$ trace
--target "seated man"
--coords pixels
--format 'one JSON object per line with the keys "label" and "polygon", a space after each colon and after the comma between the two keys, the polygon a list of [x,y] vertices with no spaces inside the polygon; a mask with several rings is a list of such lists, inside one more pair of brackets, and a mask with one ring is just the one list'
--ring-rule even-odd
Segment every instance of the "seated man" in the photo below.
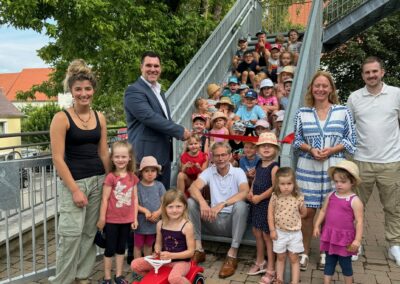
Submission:
{"label": "seated man", "polygon": [[[245,201],[249,188],[246,175],[242,169],[233,167],[229,162],[232,156],[230,146],[226,143],[220,142],[216,142],[211,148],[213,162],[214,166],[210,167],[203,171],[190,187],[189,190],[191,196],[188,200],[189,216],[194,225],[196,245],[196,249],[193,259],[198,262],[205,261],[205,254],[202,247],[201,236],[201,232],[214,235],[228,237],[232,238],[231,247],[227,252],[227,256],[219,272],[219,277],[224,278],[233,275],[237,267],[237,253],[244,233],[246,229],[248,212],[248,207]],[[207,185],[210,187],[211,205],[209,205],[203,197],[200,191]]]}

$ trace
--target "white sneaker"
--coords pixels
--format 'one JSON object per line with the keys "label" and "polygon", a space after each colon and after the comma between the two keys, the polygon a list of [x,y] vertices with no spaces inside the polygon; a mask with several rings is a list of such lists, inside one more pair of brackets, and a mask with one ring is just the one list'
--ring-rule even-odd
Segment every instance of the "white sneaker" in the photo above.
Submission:
{"label": "white sneaker", "polygon": [[326,262],[326,256],[325,252],[322,252],[320,255],[320,260],[318,264],[318,269],[320,270],[324,270]]}
{"label": "white sneaker", "polygon": [[388,252],[388,256],[390,259],[395,261],[398,266],[400,266],[400,246],[397,246],[397,245],[389,248]]}
{"label": "white sneaker", "polygon": [[308,255],[307,255],[303,253],[303,254],[298,255],[300,256],[300,270],[302,271],[306,271],[307,269],[309,260]]}
{"label": "white sneaker", "polygon": [[363,251],[362,246],[361,244],[356,255],[352,255],[351,259],[352,261],[356,261],[360,258],[358,257],[361,256]]}

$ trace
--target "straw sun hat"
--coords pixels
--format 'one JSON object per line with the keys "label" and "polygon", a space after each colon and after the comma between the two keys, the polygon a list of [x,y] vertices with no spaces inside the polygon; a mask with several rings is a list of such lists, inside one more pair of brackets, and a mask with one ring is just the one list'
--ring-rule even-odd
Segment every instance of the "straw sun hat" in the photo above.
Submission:
{"label": "straw sun hat", "polygon": [[272,132],[267,132],[263,133],[259,136],[258,141],[256,144],[257,146],[265,144],[269,144],[277,146],[280,150],[280,146],[277,139],[276,135]]}
{"label": "straw sun hat", "polygon": [[333,179],[333,174],[336,168],[337,169],[341,169],[345,170],[351,174],[355,179],[356,181],[356,185],[357,185],[361,183],[361,179],[359,176],[359,169],[357,165],[353,162],[347,160],[343,160],[336,165],[335,166],[331,166],[328,170],[328,174],[332,181]]}

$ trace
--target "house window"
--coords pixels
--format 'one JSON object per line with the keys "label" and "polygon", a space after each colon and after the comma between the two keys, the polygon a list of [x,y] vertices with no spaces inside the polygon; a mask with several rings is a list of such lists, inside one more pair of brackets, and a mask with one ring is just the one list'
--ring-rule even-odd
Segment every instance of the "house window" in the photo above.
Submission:
{"label": "house window", "polygon": [[0,121],[0,134],[5,134],[6,130],[6,122],[4,121]]}

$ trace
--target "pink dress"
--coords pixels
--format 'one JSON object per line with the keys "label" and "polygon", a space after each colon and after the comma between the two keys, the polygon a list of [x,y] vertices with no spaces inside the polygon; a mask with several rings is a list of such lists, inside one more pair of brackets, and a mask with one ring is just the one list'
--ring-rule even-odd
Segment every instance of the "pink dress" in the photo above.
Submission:
{"label": "pink dress", "polygon": [[320,240],[320,250],[325,251],[329,254],[332,254],[346,257],[349,256],[354,255],[358,252],[351,252],[347,250],[347,246],[351,244],[355,238],[354,213],[351,205],[356,193],[346,197],[338,197],[335,191],[329,197],[329,203],[326,212],[325,220],[322,229]]}
{"label": "pink dress", "polygon": [[[215,134],[225,134],[226,128],[224,127],[218,130],[219,129],[212,129],[211,128],[210,133]],[[225,139],[224,138],[214,137],[213,138],[214,142],[225,142]]]}
{"label": "pink dress", "polygon": [[274,105],[278,105],[278,101],[276,97],[274,96],[262,97],[264,96],[259,95],[258,98],[258,105],[262,106],[265,105],[270,106]]}

